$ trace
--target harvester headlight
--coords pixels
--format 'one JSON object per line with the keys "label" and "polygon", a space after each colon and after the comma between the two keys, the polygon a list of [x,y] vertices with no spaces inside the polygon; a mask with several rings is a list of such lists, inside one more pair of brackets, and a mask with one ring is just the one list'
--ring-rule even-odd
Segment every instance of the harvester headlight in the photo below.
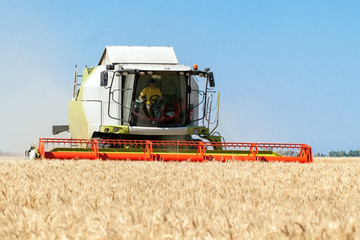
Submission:
{"label": "harvester headlight", "polygon": [[104,133],[108,133],[109,132],[109,128],[105,128],[104,131]]}
{"label": "harvester headlight", "polygon": [[119,128],[115,127],[113,128],[113,132],[116,132],[114,133],[119,132]]}
{"label": "harvester headlight", "polygon": [[122,75],[127,76],[128,74],[128,72],[122,72]]}
{"label": "harvester headlight", "polygon": [[196,128],[194,131],[195,134],[199,134],[199,129]]}
{"label": "harvester headlight", "polygon": [[139,74],[142,76],[146,75],[145,74],[145,72],[140,72]]}
{"label": "harvester headlight", "polygon": [[203,73],[199,73],[200,78],[201,77],[204,77],[204,74]]}
{"label": "harvester headlight", "polygon": [[120,78],[121,74],[120,72],[116,72],[115,76],[116,75],[118,78],[119,76]]}
{"label": "harvester headlight", "polygon": [[154,73],[152,71],[148,71],[147,73],[148,75],[152,75]]}
{"label": "harvester headlight", "polygon": [[189,71],[187,74],[186,72],[186,76],[190,76],[190,75]]}
{"label": "harvester headlight", "polygon": [[179,75],[183,76],[184,74],[184,72],[179,72]]}

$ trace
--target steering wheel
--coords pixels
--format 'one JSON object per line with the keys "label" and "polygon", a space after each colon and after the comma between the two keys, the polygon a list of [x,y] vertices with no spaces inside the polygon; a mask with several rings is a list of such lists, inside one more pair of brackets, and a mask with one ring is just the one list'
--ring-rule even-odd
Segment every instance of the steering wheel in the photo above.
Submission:
{"label": "steering wheel", "polygon": [[149,99],[150,104],[154,105],[157,103],[157,99],[161,96],[157,95],[152,95]]}

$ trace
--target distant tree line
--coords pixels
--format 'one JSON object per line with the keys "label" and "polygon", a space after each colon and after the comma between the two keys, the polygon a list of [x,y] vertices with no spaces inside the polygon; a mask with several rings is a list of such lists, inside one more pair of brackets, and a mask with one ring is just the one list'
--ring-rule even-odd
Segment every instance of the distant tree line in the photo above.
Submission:
{"label": "distant tree line", "polygon": [[350,151],[346,153],[345,151],[335,151],[333,150],[329,152],[328,155],[321,153],[317,153],[313,156],[318,157],[350,157],[360,157],[360,150],[350,150]]}
{"label": "distant tree line", "polygon": [[[327,154],[319,153],[314,154],[314,157],[360,157],[360,150],[350,150],[349,152],[341,151],[333,151],[335,150],[331,151]],[[299,153],[295,151],[278,151],[276,152],[284,156],[297,156]]]}

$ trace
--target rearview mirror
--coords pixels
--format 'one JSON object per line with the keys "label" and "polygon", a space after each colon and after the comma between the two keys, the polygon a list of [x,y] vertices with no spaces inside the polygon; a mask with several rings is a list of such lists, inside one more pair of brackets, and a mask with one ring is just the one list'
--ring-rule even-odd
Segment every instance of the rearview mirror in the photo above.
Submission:
{"label": "rearview mirror", "polygon": [[208,72],[207,75],[207,79],[209,82],[209,86],[211,87],[215,87],[215,84],[213,72]]}
{"label": "rearview mirror", "polygon": [[106,71],[102,71],[100,77],[100,86],[107,86],[108,82],[108,72]]}

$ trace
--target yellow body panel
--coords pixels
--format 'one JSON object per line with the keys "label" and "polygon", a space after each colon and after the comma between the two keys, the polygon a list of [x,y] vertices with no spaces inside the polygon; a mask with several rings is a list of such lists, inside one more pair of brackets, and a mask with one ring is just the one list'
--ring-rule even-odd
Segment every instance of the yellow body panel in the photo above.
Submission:
{"label": "yellow body panel", "polygon": [[89,139],[92,137],[92,133],[90,131],[89,126],[83,106],[82,99],[83,101],[83,87],[86,82],[91,75],[96,69],[98,67],[93,67],[95,68],[85,68],[83,72],[83,78],[81,86],[79,90],[79,94],[76,100],[73,100],[69,102],[69,127],[71,138],[84,139]]}
{"label": "yellow body panel", "polygon": [[70,101],[69,104],[69,128],[71,135],[72,138],[90,139],[91,135],[85,113],[82,105],[82,101]]}

